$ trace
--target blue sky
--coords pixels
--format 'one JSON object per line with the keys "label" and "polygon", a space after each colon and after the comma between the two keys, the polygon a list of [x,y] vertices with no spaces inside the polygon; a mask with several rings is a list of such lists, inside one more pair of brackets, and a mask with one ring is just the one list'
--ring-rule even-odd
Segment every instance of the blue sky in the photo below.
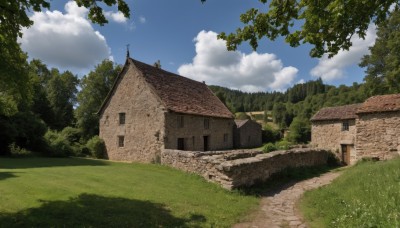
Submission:
{"label": "blue sky", "polygon": [[92,24],[87,19],[87,10],[76,6],[75,2],[61,1],[51,1],[51,10],[38,13],[31,13],[31,18],[35,23],[32,27],[24,31],[24,36],[20,40],[23,50],[27,52],[30,58],[40,58],[50,67],[57,67],[64,70],[68,69],[80,76],[86,74],[103,59],[110,58],[119,64],[124,64],[126,53],[126,44],[130,45],[131,57],[143,62],[151,64],[160,59],[163,69],[200,81],[246,91],[260,91],[283,90],[297,83],[322,77],[325,83],[337,85],[342,84],[351,85],[354,81],[362,82],[365,71],[357,66],[361,56],[368,53],[368,46],[373,45],[375,38],[375,28],[370,26],[366,40],[354,38],[354,46],[348,51],[344,51],[332,59],[323,58],[315,59],[309,57],[310,46],[303,45],[294,49],[279,39],[273,42],[263,39],[254,53],[246,42],[240,46],[237,52],[229,52],[224,49],[224,42],[216,39],[216,34],[223,31],[229,33],[242,25],[239,19],[240,14],[253,7],[265,10],[266,6],[257,1],[229,0],[209,0],[203,4],[198,0],[158,0],[128,0],[131,11],[131,19],[125,19],[113,8],[104,8],[110,22],[104,26]]}

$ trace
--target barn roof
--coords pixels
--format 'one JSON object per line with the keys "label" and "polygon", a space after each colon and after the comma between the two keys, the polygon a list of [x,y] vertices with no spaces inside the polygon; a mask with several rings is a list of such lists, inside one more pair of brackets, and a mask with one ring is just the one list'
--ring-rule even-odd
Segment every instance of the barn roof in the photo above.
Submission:
{"label": "barn roof", "polygon": [[311,119],[311,121],[332,120],[340,120],[353,119],[357,118],[357,117],[356,113],[358,108],[362,104],[350,104],[352,105],[347,105],[335,107],[329,107],[323,108],[314,115]]}
{"label": "barn roof", "polygon": [[400,94],[392,94],[388,95],[384,95],[374,96],[369,98],[358,108],[357,113],[357,114],[368,113],[383,112],[398,111],[400,110]]}
{"label": "barn roof", "polygon": [[[187,78],[161,69],[130,58],[129,58],[125,65],[124,69],[127,64],[133,64],[142,74],[147,83],[148,83],[155,93],[161,100],[167,109],[174,112],[188,114],[226,118],[233,118],[232,114],[226,106],[212,92],[205,83],[198,82]],[[100,114],[117,86],[116,83],[105,100],[99,112]],[[116,82],[121,78],[121,73],[116,80]]]}

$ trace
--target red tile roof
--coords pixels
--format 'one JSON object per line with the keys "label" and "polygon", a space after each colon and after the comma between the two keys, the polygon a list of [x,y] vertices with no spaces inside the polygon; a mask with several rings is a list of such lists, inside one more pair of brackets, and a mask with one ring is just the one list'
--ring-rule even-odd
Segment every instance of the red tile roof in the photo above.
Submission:
{"label": "red tile roof", "polygon": [[352,105],[347,105],[335,107],[331,107],[323,108],[314,115],[311,119],[311,121],[332,120],[337,120],[356,119],[357,117],[356,112],[359,106],[360,108],[361,104],[350,104]]}
{"label": "red tile roof", "polygon": [[[132,64],[140,71],[141,71],[146,81],[161,100],[167,109],[174,112],[188,114],[226,118],[233,118],[232,114],[229,110],[212,92],[205,83],[198,82],[184,77],[141,62],[133,59],[129,59],[123,68],[126,68],[126,64]],[[100,114],[111,95],[113,90],[115,90],[117,86],[115,85],[110,92],[99,112]]]}
{"label": "red tile roof", "polygon": [[386,95],[374,96],[367,99],[358,109],[356,113],[358,114],[367,113],[384,112],[395,111],[399,111],[400,109],[400,94],[392,94],[390,95]]}

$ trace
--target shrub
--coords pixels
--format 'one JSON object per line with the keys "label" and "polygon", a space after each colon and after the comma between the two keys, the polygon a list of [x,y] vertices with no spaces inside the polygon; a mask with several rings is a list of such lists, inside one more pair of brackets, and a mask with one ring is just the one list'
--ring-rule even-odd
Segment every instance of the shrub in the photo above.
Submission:
{"label": "shrub", "polygon": [[65,136],[59,132],[50,130],[48,130],[44,137],[47,143],[48,147],[48,155],[58,157],[63,157],[72,155],[74,151],[72,147],[71,148],[71,144]]}
{"label": "shrub", "polygon": [[32,152],[26,149],[22,148],[18,146],[14,143],[13,143],[9,145],[9,149],[11,156],[16,157],[23,157],[32,156],[33,154]]}
{"label": "shrub", "polygon": [[271,142],[273,143],[281,139],[281,135],[279,131],[271,127],[270,125],[266,124],[265,124],[262,131],[262,141],[265,143]]}
{"label": "shrub", "polygon": [[275,144],[275,145],[278,151],[279,150],[289,150],[291,145],[293,144],[285,140],[281,140],[283,141],[280,141],[276,143]]}
{"label": "shrub", "polygon": [[276,144],[270,143],[266,143],[268,144],[264,145],[263,150],[264,153],[266,153],[277,150],[276,146],[274,145]]}
{"label": "shrub", "polygon": [[87,142],[86,146],[89,150],[92,156],[96,158],[104,158],[106,154],[106,150],[104,141],[98,136],[97,135],[93,137]]}

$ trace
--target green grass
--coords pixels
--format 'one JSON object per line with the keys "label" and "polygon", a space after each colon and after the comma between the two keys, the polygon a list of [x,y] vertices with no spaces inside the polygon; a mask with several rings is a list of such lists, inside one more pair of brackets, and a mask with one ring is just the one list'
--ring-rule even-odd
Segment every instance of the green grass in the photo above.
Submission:
{"label": "green grass", "polygon": [[300,209],[311,227],[400,227],[400,158],[395,160],[376,162],[363,162],[356,165],[345,170],[343,174],[331,184],[322,188],[306,192],[299,205]]}
{"label": "green grass", "polygon": [[259,199],[253,196],[248,196],[235,192],[229,192],[214,184],[208,183],[199,176],[191,175],[166,167],[158,165],[117,163],[105,161],[73,158],[0,158],[0,227],[7,227],[228,227],[239,221],[258,205]]}

